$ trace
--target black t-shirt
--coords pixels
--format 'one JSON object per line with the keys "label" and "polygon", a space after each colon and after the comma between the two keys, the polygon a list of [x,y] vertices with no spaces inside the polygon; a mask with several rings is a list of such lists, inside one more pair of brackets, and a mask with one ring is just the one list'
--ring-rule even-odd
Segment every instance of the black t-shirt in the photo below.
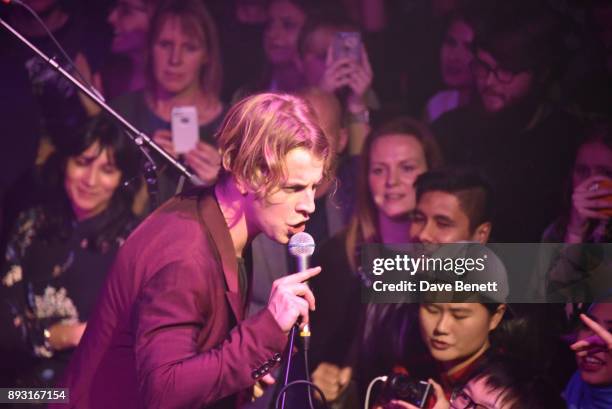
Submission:
{"label": "black t-shirt", "polygon": [[480,107],[466,107],[445,114],[433,124],[434,134],[438,137],[447,165],[468,166],[480,168],[491,182],[494,190],[494,212],[491,242],[538,242],[547,225],[558,216],[564,183],[569,175],[576,149],[579,134],[574,119],[559,111],[549,110],[542,105],[527,102],[494,115],[487,115]]}

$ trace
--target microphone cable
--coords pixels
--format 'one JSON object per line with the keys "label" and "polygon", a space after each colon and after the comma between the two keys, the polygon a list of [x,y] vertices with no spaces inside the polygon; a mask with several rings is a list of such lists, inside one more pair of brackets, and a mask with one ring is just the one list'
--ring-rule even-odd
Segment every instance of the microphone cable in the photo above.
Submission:
{"label": "microphone cable", "polygon": [[364,405],[364,409],[368,409],[369,408],[369,404],[370,396],[372,389],[375,384],[380,381],[382,382],[386,382],[388,378],[388,376],[381,376],[374,378],[369,384],[367,390]]}
{"label": "microphone cable", "polygon": [[329,406],[321,389],[313,383],[309,381],[305,380],[295,380],[286,385],[282,388],[281,388],[280,392],[276,398],[274,408],[278,409],[281,397],[289,388],[297,385],[306,384],[310,389],[310,387],[314,388],[321,398],[324,409],[329,409]]}

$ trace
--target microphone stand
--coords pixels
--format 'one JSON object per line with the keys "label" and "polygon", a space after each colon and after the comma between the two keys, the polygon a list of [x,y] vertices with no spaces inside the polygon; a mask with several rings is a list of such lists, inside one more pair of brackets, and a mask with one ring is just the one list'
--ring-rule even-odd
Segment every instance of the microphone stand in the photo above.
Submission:
{"label": "microphone stand", "polygon": [[125,132],[142,152],[146,159],[144,164],[145,170],[145,178],[150,196],[154,201],[157,193],[157,182],[155,172],[157,168],[153,160],[146,149],[147,146],[158,153],[162,158],[177,170],[195,185],[202,184],[202,181],[194,174],[157,144],[147,135],[139,130],[135,127],[106,103],[102,98],[90,89],[86,87],[67,71],[53,58],[49,57],[30,42],[8,23],[0,17],[0,25],[3,26],[53,68],[77,87],[114,119],[118,123],[122,126]]}

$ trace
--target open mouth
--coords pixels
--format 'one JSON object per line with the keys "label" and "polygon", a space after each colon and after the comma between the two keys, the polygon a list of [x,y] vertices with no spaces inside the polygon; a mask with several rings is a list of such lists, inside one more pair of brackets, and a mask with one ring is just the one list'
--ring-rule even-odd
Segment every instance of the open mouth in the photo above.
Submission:
{"label": "open mouth", "polygon": [[305,229],[306,221],[297,224],[289,226],[289,231],[291,235],[299,233],[304,231]]}
{"label": "open mouth", "polygon": [[590,372],[600,370],[605,364],[606,366],[606,361],[594,355],[588,355],[580,359],[579,366],[582,371]]}

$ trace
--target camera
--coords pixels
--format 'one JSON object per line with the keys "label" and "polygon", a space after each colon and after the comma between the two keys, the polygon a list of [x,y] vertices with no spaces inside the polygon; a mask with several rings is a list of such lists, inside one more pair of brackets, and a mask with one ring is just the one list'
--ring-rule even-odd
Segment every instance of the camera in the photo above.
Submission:
{"label": "camera", "polygon": [[429,397],[431,390],[431,385],[427,382],[415,379],[405,374],[394,374],[389,376],[383,387],[381,394],[381,402],[386,403],[392,400],[401,400],[412,404],[420,408],[424,407]]}

